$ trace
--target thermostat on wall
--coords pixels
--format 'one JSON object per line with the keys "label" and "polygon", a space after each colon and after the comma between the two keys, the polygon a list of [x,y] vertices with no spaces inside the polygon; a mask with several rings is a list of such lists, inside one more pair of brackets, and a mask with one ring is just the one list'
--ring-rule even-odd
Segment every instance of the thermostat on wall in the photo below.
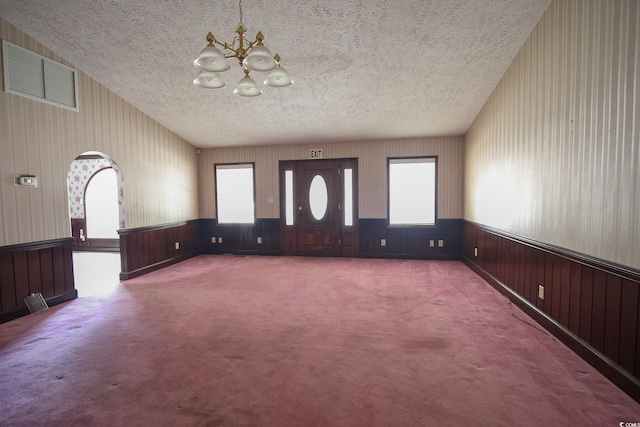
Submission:
{"label": "thermostat on wall", "polygon": [[34,187],[32,188],[38,187],[38,178],[34,175],[14,175],[15,180],[14,183],[15,186]]}

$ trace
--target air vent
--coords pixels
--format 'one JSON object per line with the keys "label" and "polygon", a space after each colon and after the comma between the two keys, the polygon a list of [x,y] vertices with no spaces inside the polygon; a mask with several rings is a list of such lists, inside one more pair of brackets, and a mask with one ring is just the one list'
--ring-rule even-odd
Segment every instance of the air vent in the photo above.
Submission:
{"label": "air vent", "polygon": [[2,46],[3,52],[4,88],[6,92],[23,96],[78,111],[77,94],[77,71],[73,69],[4,40]]}

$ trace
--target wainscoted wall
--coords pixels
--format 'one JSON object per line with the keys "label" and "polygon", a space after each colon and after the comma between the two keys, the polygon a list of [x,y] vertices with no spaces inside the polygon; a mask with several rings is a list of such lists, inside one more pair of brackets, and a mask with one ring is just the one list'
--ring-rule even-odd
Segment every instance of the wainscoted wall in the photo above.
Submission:
{"label": "wainscoted wall", "polygon": [[103,238],[93,238],[87,237],[86,230],[86,222],[85,218],[71,218],[71,225],[73,240],[73,251],[94,251],[119,252],[119,239]]}
{"label": "wainscoted wall", "polygon": [[[377,258],[447,259],[460,259],[462,244],[462,219],[440,219],[436,227],[388,227],[386,219],[359,219],[359,256]],[[229,253],[238,254],[282,255],[280,228],[280,219],[271,219],[257,218],[255,226],[217,225],[216,219],[201,219],[199,233],[202,253],[219,254]],[[380,246],[380,239],[386,239],[386,246]],[[257,243],[257,237],[261,237],[262,243]],[[434,246],[430,247],[430,240],[434,241]],[[216,243],[212,242],[211,237],[215,237]],[[442,247],[437,245],[442,239]]]}
{"label": "wainscoted wall", "polygon": [[[460,259],[462,239],[462,219],[438,219],[436,227],[388,227],[386,219],[359,219],[359,241],[361,257],[390,258],[435,259]],[[385,246],[381,246],[381,239],[385,239]]]}
{"label": "wainscoted wall", "polygon": [[[310,158],[310,149],[315,148],[323,149],[323,158],[358,158],[358,198],[359,218],[387,218],[387,157],[438,155],[438,198],[437,202],[439,218],[461,218],[463,213],[464,147],[464,136],[454,137],[422,138],[316,144],[300,144],[210,149],[203,149],[198,157],[199,171],[199,202],[201,218],[216,218],[215,202],[214,163],[255,162],[256,200],[257,218],[279,218],[279,161],[284,160],[302,160]],[[268,203],[269,197],[273,197],[273,203]]]}
{"label": "wainscoted wall", "polygon": [[23,300],[32,293],[42,293],[49,306],[77,298],[77,292],[74,287],[72,248],[73,239],[67,238],[29,244],[25,244],[0,247],[0,323],[28,314],[29,310]]}
{"label": "wainscoted wall", "polygon": [[[473,223],[464,222],[464,249],[463,256],[468,265],[581,356],[634,398],[640,402],[640,327],[639,323],[640,305],[640,271],[631,269],[560,248],[526,239]],[[539,285],[544,287],[543,299],[539,295]]]}
{"label": "wainscoted wall", "polygon": [[552,2],[481,111],[466,136],[465,173],[465,219],[542,242],[555,245],[640,270],[640,119],[640,97],[637,92],[640,85],[640,3],[636,0],[563,0]]}
{"label": "wainscoted wall", "polygon": [[120,280],[127,280],[198,255],[200,251],[199,220],[193,220],[156,226],[122,230],[118,231],[120,238],[121,266]]}
{"label": "wainscoted wall", "polygon": [[[0,246],[58,239],[70,236],[67,174],[72,161],[80,154],[93,150],[108,154],[119,166],[123,177],[126,226],[132,228],[189,220],[198,218],[197,150],[185,141],[82,72],[78,70],[79,111],[77,112],[0,91],[0,199]],[[0,18],[0,37],[11,42],[69,66],[73,66],[40,43]],[[12,176],[21,173],[30,173],[39,176],[39,188],[13,187]]]}
{"label": "wainscoted wall", "polygon": [[[268,218],[256,218],[255,226],[223,225],[218,225],[216,219],[200,219],[200,245],[202,252],[210,254],[222,254],[226,253],[241,254],[281,255],[280,236],[280,220]],[[258,237],[261,238],[262,243],[257,243]],[[216,238],[214,243],[211,238]]]}

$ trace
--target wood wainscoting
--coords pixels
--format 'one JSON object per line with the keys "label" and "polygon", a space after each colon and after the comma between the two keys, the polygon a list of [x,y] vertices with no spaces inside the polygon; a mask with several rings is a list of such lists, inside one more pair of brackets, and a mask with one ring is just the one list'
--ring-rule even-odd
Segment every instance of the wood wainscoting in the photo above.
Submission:
{"label": "wood wainscoting", "polygon": [[[216,219],[200,219],[200,246],[203,253],[210,254],[224,254],[226,253],[248,255],[278,255],[282,254],[280,247],[280,218],[257,218],[254,225],[219,225]],[[260,243],[257,242],[260,237]]]}
{"label": "wood wainscoting", "polygon": [[[382,258],[440,259],[451,260],[459,260],[461,256],[462,234],[462,219],[438,219],[435,226],[411,227],[403,227],[389,226],[387,219],[359,219],[359,257]],[[385,246],[380,242],[384,239]]]}
{"label": "wood wainscoting", "polygon": [[91,238],[87,236],[86,220],[83,218],[71,218],[71,227],[74,240],[73,251],[80,251],[105,252],[119,252],[119,238]]}
{"label": "wood wainscoting", "polygon": [[[359,235],[359,253],[355,255],[360,257],[381,258],[446,259],[459,260],[461,256],[462,238],[462,219],[439,219],[436,227],[389,227],[386,219],[358,219]],[[200,244],[202,253],[215,254],[229,253],[251,255],[283,255],[280,240],[280,218],[268,219],[256,219],[255,225],[218,225],[215,219],[201,219]],[[386,239],[386,246],[380,246],[380,239]],[[260,236],[262,243],[257,243]],[[212,242],[212,237],[216,239],[215,243]],[[437,245],[442,240],[442,246]],[[433,246],[429,245],[433,240]]]}
{"label": "wood wainscoting", "polygon": [[[560,248],[533,241],[471,222],[465,222],[463,259],[471,268],[579,355],[636,400],[640,402],[640,328],[638,323],[640,312],[640,271],[631,269]],[[539,296],[539,286],[544,287],[544,299]]]}
{"label": "wood wainscoting", "polygon": [[72,237],[53,240],[0,247],[0,323],[8,321],[29,314],[29,310],[24,302],[24,298],[33,293],[41,293],[50,307],[54,305],[77,298],[77,293],[74,283],[72,249],[73,241]]}
{"label": "wood wainscoting", "polygon": [[199,220],[192,220],[182,222],[123,230],[119,230],[120,239],[121,267],[120,280],[127,280],[167,266],[200,254],[199,241]]}

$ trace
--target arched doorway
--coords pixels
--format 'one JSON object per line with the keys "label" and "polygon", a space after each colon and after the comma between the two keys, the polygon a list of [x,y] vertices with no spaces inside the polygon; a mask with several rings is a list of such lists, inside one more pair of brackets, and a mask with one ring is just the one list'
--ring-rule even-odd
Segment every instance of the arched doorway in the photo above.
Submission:
{"label": "arched doorway", "polygon": [[81,251],[119,251],[119,239],[116,230],[125,228],[124,209],[124,193],[122,183],[122,176],[118,167],[114,160],[104,153],[92,151],[83,153],[71,163],[68,174],[69,207],[72,236],[74,237],[74,250]]}
{"label": "arched doorway", "polygon": [[67,178],[68,182],[69,210],[72,235],[74,239],[73,256],[75,285],[80,298],[113,291],[118,286],[121,263],[119,248],[119,238],[117,230],[125,228],[123,179],[119,167],[113,159],[104,153],[92,151],[83,153],[70,164]]}

